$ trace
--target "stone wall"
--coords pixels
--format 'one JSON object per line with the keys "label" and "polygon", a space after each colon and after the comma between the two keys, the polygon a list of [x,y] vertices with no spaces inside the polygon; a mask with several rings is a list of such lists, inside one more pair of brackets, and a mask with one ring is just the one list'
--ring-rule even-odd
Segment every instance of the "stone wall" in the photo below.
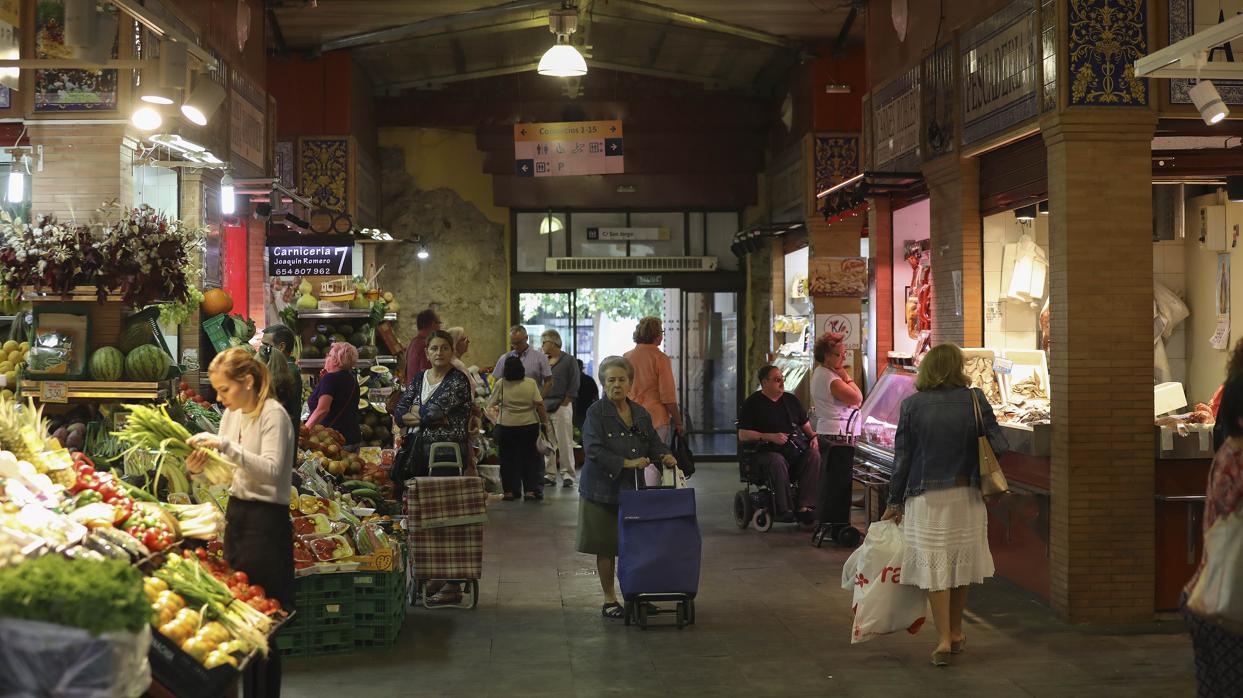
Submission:
{"label": "stone wall", "polygon": [[382,226],[399,240],[420,236],[430,252],[430,259],[420,260],[416,255],[418,248],[412,244],[389,245],[380,247],[378,263],[386,265],[380,276],[381,287],[394,293],[402,309],[397,336],[406,344],[416,331],[414,317],[419,311],[430,306],[440,314],[446,328],[457,325],[463,326],[473,341],[465,363],[490,368],[507,346],[505,334],[507,271],[504,243],[506,226],[492,221],[451,188],[421,190],[406,168],[407,151],[399,148],[381,148]]}

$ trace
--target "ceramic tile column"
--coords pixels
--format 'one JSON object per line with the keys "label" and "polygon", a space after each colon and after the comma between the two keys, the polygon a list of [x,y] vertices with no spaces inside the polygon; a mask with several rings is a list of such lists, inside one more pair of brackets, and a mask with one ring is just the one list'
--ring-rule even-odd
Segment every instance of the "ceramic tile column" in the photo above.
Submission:
{"label": "ceramic tile column", "polygon": [[1152,346],[1151,142],[1157,121],[1151,110],[1071,109],[1041,124],[1048,151],[1051,272],[1051,343],[1049,361],[1052,397],[1051,603],[1071,621],[1124,622],[1151,620],[1153,611],[1154,557],[1154,455],[1152,423]]}
{"label": "ceramic tile column", "polygon": [[[933,305],[932,326],[934,344],[950,342],[969,347],[983,345],[982,246],[979,205],[979,158],[962,159],[955,153],[925,163],[922,168],[930,199],[930,239],[933,280]],[[956,293],[955,274],[960,274],[960,290]]]}

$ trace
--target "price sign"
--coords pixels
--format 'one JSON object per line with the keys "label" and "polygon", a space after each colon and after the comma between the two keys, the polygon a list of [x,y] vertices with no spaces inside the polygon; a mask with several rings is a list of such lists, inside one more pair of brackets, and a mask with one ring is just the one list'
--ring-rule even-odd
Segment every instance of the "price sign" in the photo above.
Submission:
{"label": "price sign", "polygon": [[1012,373],[1014,364],[1013,360],[1002,358],[995,358],[993,364],[993,368],[996,373],[1003,374],[1008,374]]}
{"label": "price sign", "polygon": [[44,381],[40,383],[40,401],[47,403],[58,403],[63,404],[68,402],[68,387],[66,382],[60,381]]}
{"label": "price sign", "polygon": [[352,274],[352,246],[312,245],[269,245],[267,249],[269,277],[334,276]]}

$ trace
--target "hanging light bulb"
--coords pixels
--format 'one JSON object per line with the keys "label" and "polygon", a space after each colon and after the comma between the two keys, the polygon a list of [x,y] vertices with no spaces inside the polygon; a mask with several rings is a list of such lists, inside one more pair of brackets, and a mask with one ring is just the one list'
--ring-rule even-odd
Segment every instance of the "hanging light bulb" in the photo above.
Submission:
{"label": "hanging light bulb", "polygon": [[577,49],[566,43],[562,43],[559,36],[558,43],[547,50],[540,61],[537,70],[540,75],[565,78],[582,76],[587,73],[587,66],[584,59]]}
{"label": "hanging light bulb", "polygon": [[537,72],[541,75],[566,78],[584,76],[587,72],[587,66],[583,57],[575,47],[571,45],[569,38],[577,29],[577,10],[571,7],[563,7],[563,9],[549,12],[549,30],[557,36],[556,43],[545,52],[538,65]]}
{"label": "hanging light bulb", "polygon": [[221,181],[221,211],[223,215],[233,215],[235,212],[235,191],[234,180],[230,174],[226,172]]}

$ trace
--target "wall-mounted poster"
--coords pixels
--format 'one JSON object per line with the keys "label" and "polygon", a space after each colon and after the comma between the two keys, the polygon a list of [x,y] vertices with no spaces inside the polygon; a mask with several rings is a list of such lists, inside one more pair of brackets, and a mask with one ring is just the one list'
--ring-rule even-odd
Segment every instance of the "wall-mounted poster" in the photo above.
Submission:
{"label": "wall-mounted poster", "polygon": [[859,313],[846,313],[844,314],[816,314],[815,319],[815,339],[827,332],[835,333],[842,336],[845,349],[853,351],[860,349],[862,344],[861,318]]}
{"label": "wall-mounted poster", "polygon": [[812,296],[821,297],[844,297],[861,298],[868,294],[868,267],[866,257],[817,257],[809,260],[810,290]]}
{"label": "wall-mounted poster", "polygon": [[[34,112],[115,111],[118,106],[118,70],[48,69],[35,71],[34,86]],[[35,17],[35,52],[37,58],[66,59],[75,57],[73,50],[64,42],[65,12],[64,0],[37,0]],[[101,20],[101,26],[116,26],[116,6],[105,4],[110,21]],[[115,39],[111,55],[118,55]]]}

